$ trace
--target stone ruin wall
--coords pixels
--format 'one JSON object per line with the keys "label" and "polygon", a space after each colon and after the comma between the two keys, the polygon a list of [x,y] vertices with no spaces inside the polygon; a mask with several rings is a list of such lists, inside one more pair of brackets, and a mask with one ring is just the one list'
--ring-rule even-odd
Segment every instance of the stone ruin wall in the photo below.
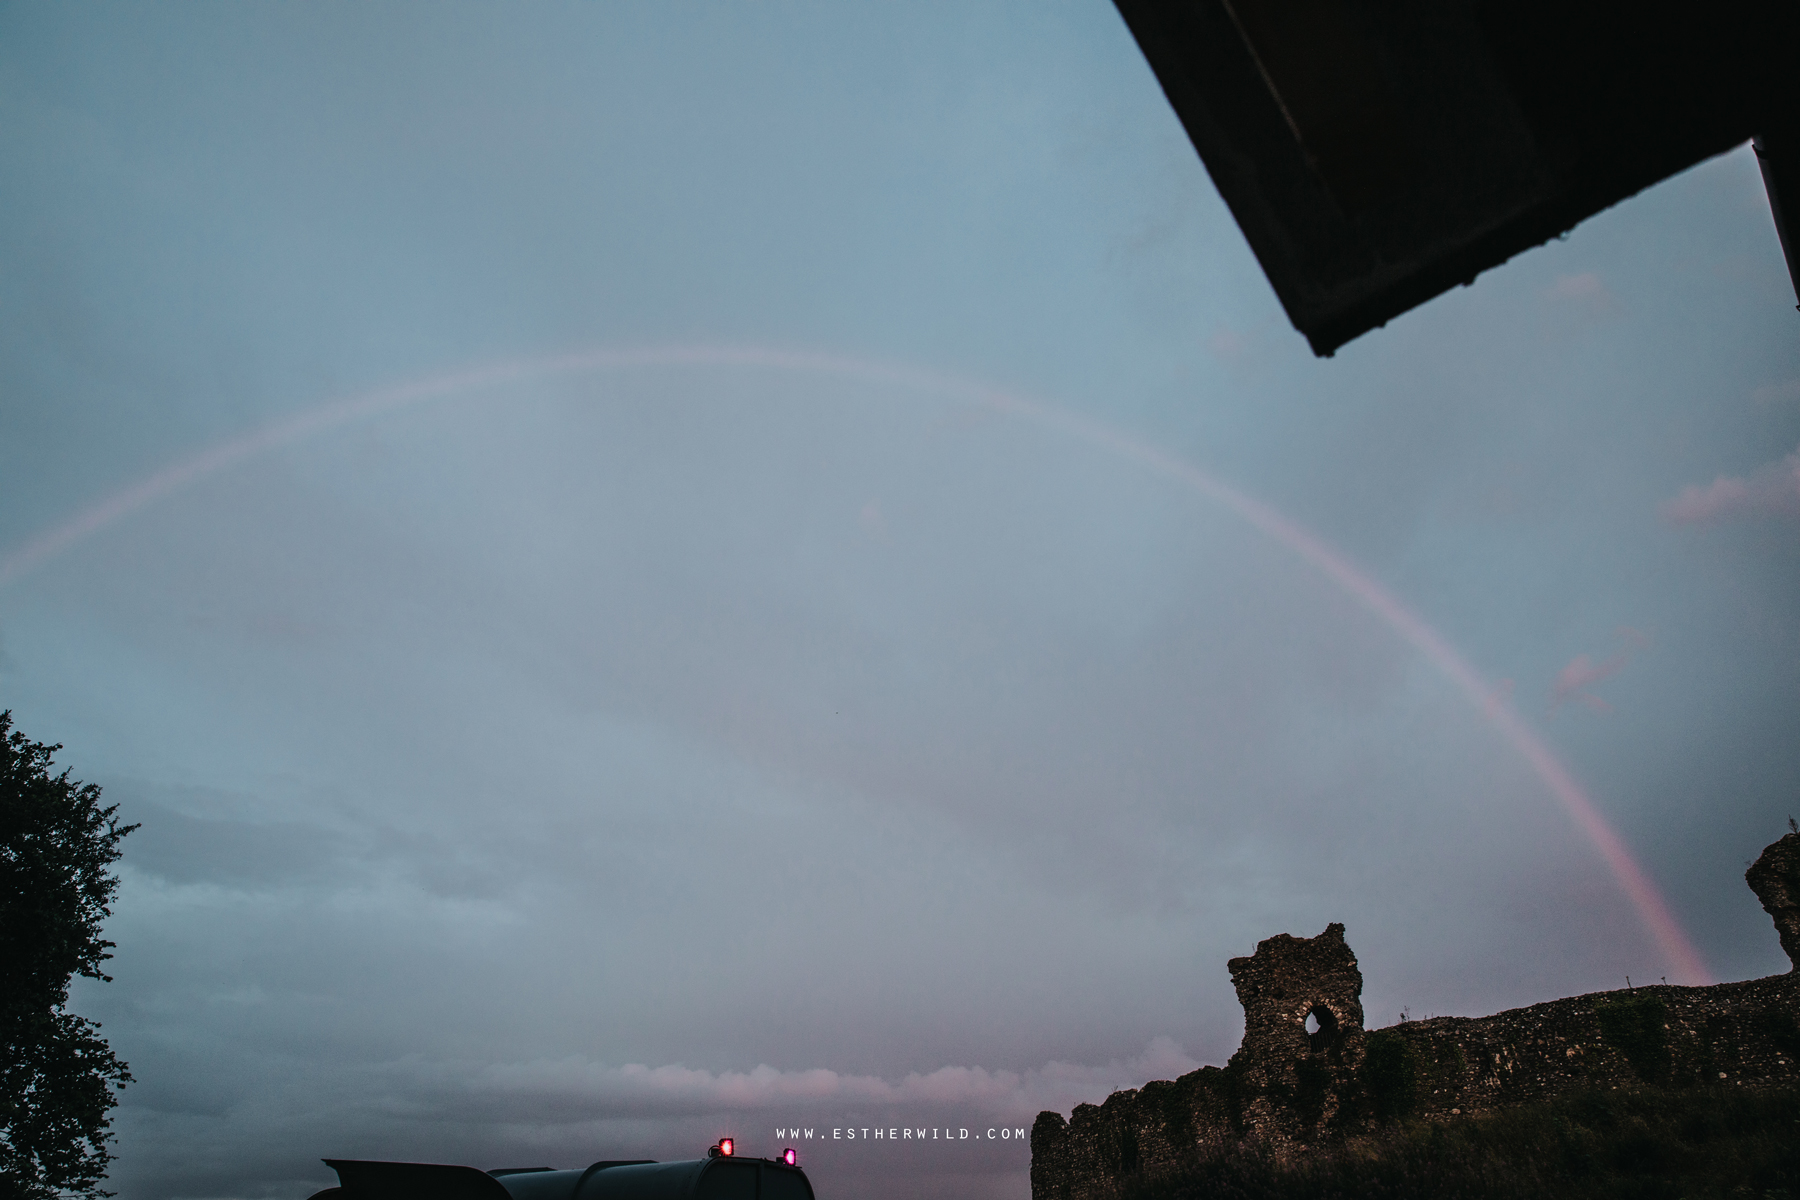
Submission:
{"label": "stone ruin wall", "polygon": [[1289,1155],[1402,1118],[1449,1120],[1585,1088],[1701,1085],[1767,1087],[1800,1085],[1800,832],[1770,845],[1745,876],[1772,919],[1795,970],[1763,979],[1701,987],[1658,985],[1565,998],[1480,1018],[1437,1017],[1365,1032],[1360,998],[1362,977],[1339,923],[1310,940],[1282,934],[1259,943],[1254,955],[1227,964],[1245,1016],[1245,1039],[1228,1064],[1111,1095],[1102,1105],[1079,1104],[1067,1121],[1057,1112],[1040,1113],[1032,1130],[1032,1200],[1086,1200],[1112,1196],[1124,1178],[1176,1172],[1201,1152],[1249,1142]]}

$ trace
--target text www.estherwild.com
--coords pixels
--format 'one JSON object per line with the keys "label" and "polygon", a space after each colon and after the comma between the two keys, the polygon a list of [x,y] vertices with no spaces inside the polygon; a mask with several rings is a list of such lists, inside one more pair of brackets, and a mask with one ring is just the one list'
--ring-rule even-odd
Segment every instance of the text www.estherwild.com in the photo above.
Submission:
{"label": "text www.estherwild.com", "polygon": [[985,1132],[978,1130],[971,1132],[968,1128],[904,1127],[873,1128],[867,1127],[835,1127],[829,1130],[796,1127],[775,1129],[776,1141],[813,1140],[876,1140],[899,1141],[1024,1140],[1027,1136],[1026,1128],[988,1128]]}

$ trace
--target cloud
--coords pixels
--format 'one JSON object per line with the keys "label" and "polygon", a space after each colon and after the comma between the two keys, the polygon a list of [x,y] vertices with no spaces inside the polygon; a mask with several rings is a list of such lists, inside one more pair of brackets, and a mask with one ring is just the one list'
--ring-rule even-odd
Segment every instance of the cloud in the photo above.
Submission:
{"label": "cloud", "polygon": [[1664,520],[1676,525],[1709,523],[1730,518],[1781,516],[1800,518],[1800,449],[1777,462],[1760,467],[1745,478],[1721,475],[1705,487],[1690,484],[1660,506],[1659,512]]}
{"label": "cloud", "polygon": [[1569,275],[1559,275],[1554,284],[1544,290],[1543,297],[1550,302],[1582,309],[1593,315],[1609,315],[1616,312],[1620,307],[1616,299],[1596,273],[1590,271]]}
{"label": "cloud", "polygon": [[1553,711],[1567,700],[1578,701],[1601,713],[1612,712],[1612,705],[1587,690],[1594,685],[1617,673],[1629,662],[1634,652],[1649,645],[1649,638],[1637,630],[1621,626],[1617,632],[1626,647],[1597,664],[1585,653],[1579,654],[1561,669],[1554,682],[1550,707]]}
{"label": "cloud", "polygon": [[1235,362],[1244,358],[1249,352],[1249,339],[1242,333],[1229,327],[1222,326],[1207,338],[1207,347],[1215,356],[1230,362]]}
{"label": "cloud", "polygon": [[[376,1157],[417,1161],[573,1165],[604,1157],[690,1158],[723,1133],[734,1134],[749,1154],[773,1153],[784,1141],[796,1140],[821,1195],[1012,1197],[1027,1192],[1028,1150],[1019,1139],[986,1141],[983,1130],[1027,1130],[1038,1112],[1103,1101],[1114,1090],[1183,1074],[1199,1065],[1169,1037],[1156,1037],[1138,1056],[1097,1065],[1053,1061],[1021,1072],[952,1065],[895,1079],[823,1069],[710,1071],[678,1064],[610,1066],[582,1056],[491,1063],[406,1056],[320,1077],[313,1063],[266,1053],[239,1065],[238,1088],[202,1087],[146,1106],[143,1095],[127,1094],[118,1119],[129,1140],[140,1147],[112,1183],[133,1195],[278,1197],[310,1194],[331,1180],[317,1156]],[[974,1136],[924,1146],[832,1140],[833,1126],[959,1128]]]}
{"label": "cloud", "polygon": [[1494,719],[1501,711],[1511,705],[1516,683],[1512,678],[1502,678],[1489,693],[1484,704],[1484,710],[1490,719]]}
{"label": "cloud", "polygon": [[871,498],[861,509],[859,515],[859,523],[866,536],[881,543],[887,541],[888,531],[884,513],[878,501]]}
{"label": "cloud", "polygon": [[1280,320],[1276,317],[1270,316],[1242,327],[1224,324],[1218,325],[1201,341],[1207,351],[1215,360],[1230,368],[1241,369],[1254,367],[1268,358],[1271,334],[1277,334]]}
{"label": "cloud", "polygon": [[1046,1109],[1069,1111],[1075,1104],[1100,1101],[1119,1088],[1140,1086],[1146,1079],[1179,1077],[1201,1065],[1171,1038],[1154,1038],[1140,1055],[1096,1066],[1055,1061],[1022,1072],[950,1065],[896,1079],[816,1068],[785,1071],[764,1064],[747,1071],[711,1071],[678,1064],[609,1066],[579,1057],[495,1064],[471,1070],[466,1064],[440,1064],[408,1079],[394,1081],[395,1102],[410,1112],[445,1119],[473,1119],[562,1124],[621,1117],[662,1118],[811,1107],[822,1114],[849,1105],[864,1107],[922,1106],[974,1111],[1005,1119],[1025,1120]]}
{"label": "cloud", "polygon": [[1782,382],[1761,386],[1753,390],[1752,399],[1758,406],[1767,406],[1779,403],[1800,400],[1800,377]]}
{"label": "cloud", "polygon": [[1611,712],[1611,706],[1602,699],[1587,693],[1584,689],[1606,678],[1623,666],[1622,658],[1617,656],[1598,664],[1593,663],[1587,654],[1579,654],[1559,672],[1553,687],[1551,708],[1555,708],[1568,699],[1576,699],[1601,712]]}
{"label": "cloud", "polygon": [[[344,864],[330,829],[291,821],[256,821],[190,814],[143,794],[152,790],[131,780],[121,786],[108,785],[108,794],[120,800],[123,814],[139,826],[126,846],[128,869],[176,884],[210,883],[262,891],[292,883],[315,883],[342,879]],[[186,790],[206,799],[202,788]]]}

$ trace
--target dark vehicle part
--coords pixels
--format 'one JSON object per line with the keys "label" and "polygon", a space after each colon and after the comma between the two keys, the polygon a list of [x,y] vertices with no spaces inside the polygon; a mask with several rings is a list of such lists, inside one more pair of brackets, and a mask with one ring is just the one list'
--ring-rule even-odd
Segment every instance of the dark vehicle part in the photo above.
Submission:
{"label": "dark vehicle part", "polygon": [[1342,344],[1673,174],[1755,138],[1790,271],[1800,286],[1796,260],[1796,137],[1800,135],[1800,5],[1791,0],[1721,0],[1701,5],[1607,0],[1114,0],[1295,327],[1323,357]]}
{"label": "dark vehicle part", "polygon": [[583,1169],[515,1168],[489,1173],[467,1166],[351,1160],[323,1160],[339,1174],[340,1186],[317,1193],[311,1200],[815,1200],[810,1183],[799,1166],[783,1160],[740,1157],[723,1150],[723,1143],[706,1158],[668,1162],[645,1160],[602,1160]]}

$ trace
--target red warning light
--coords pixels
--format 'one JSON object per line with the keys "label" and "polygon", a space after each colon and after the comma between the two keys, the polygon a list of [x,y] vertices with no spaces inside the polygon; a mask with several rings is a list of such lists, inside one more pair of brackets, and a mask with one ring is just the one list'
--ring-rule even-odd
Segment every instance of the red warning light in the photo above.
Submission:
{"label": "red warning light", "polygon": [[782,1153],[782,1161],[789,1166],[795,1166],[797,1162],[797,1154],[794,1148],[785,1148]]}
{"label": "red warning light", "polygon": [[721,1156],[731,1156],[734,1152],[734,1139],[727,1137],[720,1140],[718,1148]]}

